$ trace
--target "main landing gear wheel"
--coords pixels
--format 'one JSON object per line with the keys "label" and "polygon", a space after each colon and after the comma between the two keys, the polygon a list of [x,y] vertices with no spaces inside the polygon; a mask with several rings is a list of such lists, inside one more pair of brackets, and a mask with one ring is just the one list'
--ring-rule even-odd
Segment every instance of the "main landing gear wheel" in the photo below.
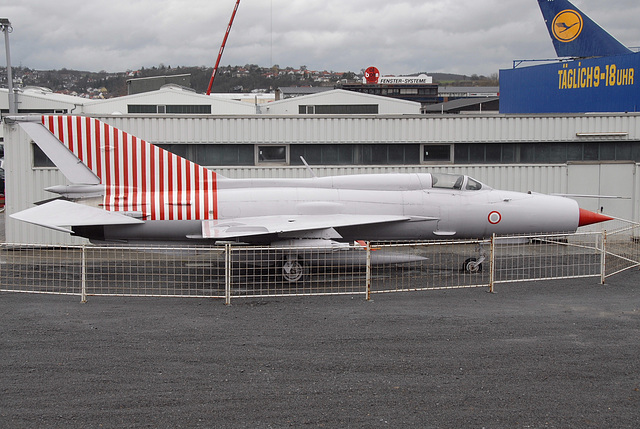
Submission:
{"label": "main landing gear wheel", "polygon": [[284,261],[282,268],[282,275],[284,280],[288,282],[293,283],[299,281],[303,277],[305,269],[302,263],[298,259]]}
{"label": "main landing gear wheel", "polygon": [[478,258],[472,257],[465,260],[462,266],[462,272],[470,273],[473,274],[482,272],[482,263],[486,260],[487,256],[482,243],[478,243],[476,246],[476,253],[478,256]]}
{"label": "main landing gear wheel", "polygon": [[463,272],[474,273],[478,273],[482,272],[482,267],[483,269],[481,262],[483,261],[479,261],[475,258],[467,258],[463,264],[462,269]]}

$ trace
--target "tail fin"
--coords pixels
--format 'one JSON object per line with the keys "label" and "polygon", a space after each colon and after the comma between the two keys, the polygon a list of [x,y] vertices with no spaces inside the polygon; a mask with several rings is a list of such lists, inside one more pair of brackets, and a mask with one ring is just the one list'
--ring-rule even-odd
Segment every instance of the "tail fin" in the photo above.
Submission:
{"label": "tail fin", "polygon": [[594,57],[627,54],[632,52],[626,47],[567,0],[538,0],[539,6],[541,10],[556,52],[559,57]]}
{"label": "tail fin", "polygon": [[216,173],[96,119],[77,116],[53,116],[44,115],[41,124],[52,133],[83,165],[78,165],[78,170],[87,170],[83,172],[84,183],[94,174],[105,188],[104,208],[113,211],[142,212],[144,219],[157,220],[217,219],[217,178]]}

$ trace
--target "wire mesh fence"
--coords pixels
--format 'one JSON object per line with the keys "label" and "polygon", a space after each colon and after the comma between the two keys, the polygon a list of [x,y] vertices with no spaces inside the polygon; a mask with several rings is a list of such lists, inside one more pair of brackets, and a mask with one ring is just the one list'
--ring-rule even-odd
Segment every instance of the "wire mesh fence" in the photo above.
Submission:
{"label": "wire mesh fence", "polygon": [[462,288],[488,286],[490,281],[490,271],[484,268],[488,266],[488,256],[490,248],[490,240],[467,240],[461,241],[385,244],[372,244],[371,283],[371,293],[387,293],[391,292]]}
{"label": "wire mesh fence", "polygon": [[244,247],[236,248],[230,245],[229,250],[230,267],[229,274],[230,293],[232,297],[248,296],[261,297],[278,295],[283,296],[355,294],[365,293],[366,277],[366,250],[359,246],[341,246],[337,248],[299,247]]}
{"label": "wire mesh fence", "polygon": [[0,253],[0,278],[1,290],[10,291],[83,295],[124,296],[186,296],[225,297],[224,269],[225,249],[211,248],[118,247],[84,246],[58,247],[54,246],[15,246],[3,244]]}
{"label": "wire mesh fence", "polygon": [[274,247],[224,246],[201,247],[50,246],[0,245],[0,291],[80,295],[83,300],[88,296],[139,296],[219,298],[228,303],[235,298],[286,296],[364,294],[367,298],[374,294],[426,290],[483,287],[493,288],[495,284],[567,278],[599,277],[603,280],[622,271],[640,266],[640,226],[632,225],[609,232],[588,232],[569,234],[514,236],[496,236],[487,240],[479,240],[395,243],[368,243],[348,245]]}
{"label": "wire mesh fence", "polygon": [[85,285],[84,290],[86,295],[166,296],[183,297],[214,297],[221,298],[225,296],[224,268],[225,248],[157,247],[96,247],[86,246],[85,251]]}
{"label": "wire mesh fence", "polygon": [[495,237],[493,246],[494,258],[493,270],[494,274],[493,283],[501,283],[568,278],[595,277],[602,277],[602,233],[576,233],[574,234],[536,235],[504,237]]}
{"label": "wire mesh fence", "polygon": [[3,244],[0,253],[0,287],[2,291],[60,294],[80,295],[82,291],[82,259],[83,249],[79,247],[70,247],[13,245]]}
{"label": "wire mesh fence", "polygon": [[640,266],[640,225],[636,224],[603,233],[603,239],[605,242],[605,248],[606,252],[605,259],[605,276],[609,277],[624,271]]}

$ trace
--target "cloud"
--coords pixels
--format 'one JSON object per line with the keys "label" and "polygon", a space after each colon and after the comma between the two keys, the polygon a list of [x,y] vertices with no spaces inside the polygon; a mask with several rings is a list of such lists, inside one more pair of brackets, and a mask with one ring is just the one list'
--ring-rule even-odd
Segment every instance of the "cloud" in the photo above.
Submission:
{"label": "cloud", "polygon": [[[509,67],[514,59],[555,57],[554,53],[536,1],[530,0],[513,0],[507,3],[496,0],[402,0],[395,2],[375,0],[326,0],[319,2],[304,0],[242,0],[222,61],[223,64],[247,64],[293,66],[307,65],[311,69],[358,71],[374,64],[385,74],[446,71],[467,74],[490,74]],[[3,12],[13,23],[14,31],[11,35],[12,62],[37,69],[71,68],[75,69],[119,71],[157,65],[213,65],[235,2],[230,0],[212,2],[207,0],[156,0],[66,1],[33,0],[5,6]],[[640,38],[635,20],[640,13],[640,7],[635,0],[620,0],[613,5],[595,0],[575,0],[576,4],[627,45],[639,46]]]}

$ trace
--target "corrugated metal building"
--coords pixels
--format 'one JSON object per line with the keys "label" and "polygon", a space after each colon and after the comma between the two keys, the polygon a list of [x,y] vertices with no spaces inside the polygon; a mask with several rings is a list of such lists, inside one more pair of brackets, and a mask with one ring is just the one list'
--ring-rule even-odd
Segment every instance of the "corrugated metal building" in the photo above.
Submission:
{"label": "corrugated metal building", "polygon": [[108,114],[116,113],[123,114],[220,114],[233,115],[237,114],[244,115],[256,113],[255,106],[247,103],[201,94],[184,87],[172,84],[163,86],[160,90],[151,91],[103,100],[92,100],[87,102],[74,113],[87,115]]}
{"label": "corrugated metal building", "polygon": [[[623,199],[580,199],[581,206],[591,210],[603,209],[606,213],[638,221],[640,194],[637,163],[640,159],[640,114],[555,115],[466,115],[462,116],[386,115],[314,115],[147,116],[133,115],[95,116],[125,131],[207,166],[228,177],[309,177],[297,156],[303,154],[318,176],[344,174],[391,172],[459,172],[468,174],[495,188],[552,193],[615,195]],[[39,156],[29,136],[16,125],[6,124],[4,129],[7,176],[7,210],[9,214],[30,207],[31,203],[53,197],[43,190],[48,186],[66,183],[66,178]],[[19,243],[69,243],[73,241],[67,235],[18,222],[7,217],[7,241]]]}
{"label": "corrugated metal building", "polygon": [[332,90],[312,93],[304,96],[288,98],[260,106],[259,113],[280,115],[303,114],[346,114],[350,115],[361,114],[420,114],[420,103],[386,97],[355,92],[339,89]]}

